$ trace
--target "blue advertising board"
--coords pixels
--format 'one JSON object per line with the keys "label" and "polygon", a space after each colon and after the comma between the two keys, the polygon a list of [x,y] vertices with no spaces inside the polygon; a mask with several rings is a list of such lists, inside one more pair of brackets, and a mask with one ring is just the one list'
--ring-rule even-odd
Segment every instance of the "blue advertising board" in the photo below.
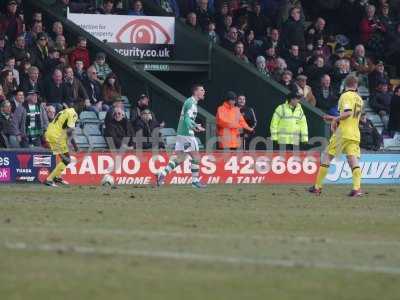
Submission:
{"label": "blue advertising board", "polygon": [[12,151],[0,151],[0,184],[13,183],[26,183],[43,182],[48,175],[55,164],[55,157],[49,152],[43,152],[21,151],[16,152]]}
{"label": "blue advertising board", "polygon": [[[360,162],[360,166],[362,173],[362,184],[400,184],[400,154],[362,154]],[[326,180],[326,183],[341,184],[348,184],[352,182],[352,172],[344,156],[332,161]]]}

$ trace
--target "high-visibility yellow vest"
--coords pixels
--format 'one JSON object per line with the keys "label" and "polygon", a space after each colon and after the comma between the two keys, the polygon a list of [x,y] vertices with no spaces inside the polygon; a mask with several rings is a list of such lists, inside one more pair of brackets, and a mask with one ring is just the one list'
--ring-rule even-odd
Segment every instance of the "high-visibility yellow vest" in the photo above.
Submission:
{"label": "high-visibility yellow vest", "polygon": [[300,142],[308,142],[308,130],[307,121],[303,111],[301,105],[299,104],[293,109],[289,104],[287,100],[286,102],[280,105],[276,108],[272,118],[270,127],[271,135],[272,140],[282,144],[299,145]]}

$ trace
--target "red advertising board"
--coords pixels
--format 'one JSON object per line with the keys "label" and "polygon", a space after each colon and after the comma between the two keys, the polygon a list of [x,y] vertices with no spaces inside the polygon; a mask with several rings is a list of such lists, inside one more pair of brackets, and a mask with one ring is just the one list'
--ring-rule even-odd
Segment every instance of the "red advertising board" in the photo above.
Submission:
{"label": "red advertising board", "polygon": [[[309,184],[314,181],[319,163],[319,153],[264,153],[260,152],[254,153],[238,152],[224,153],[215,152],[213,153],[202,153],[200,168],[200,175],[203,182],[209,184],[259,184],[263,183],[276,184],[283,184],[298,183]],[[154,154],[150,152],[134,153],[120,153],[82,153],[72,157],[72,162],[65,171],[64,178],[72,184],[99,185],[105,174],[111,174],[114,178],[116,184],[124,184],[145,185],[154,183],[154,177],[168,162],[168,153],[162,153]],[[175,169],[167,178],[166,184],[191,184],[190,160],[188,158],[183,164]]]}

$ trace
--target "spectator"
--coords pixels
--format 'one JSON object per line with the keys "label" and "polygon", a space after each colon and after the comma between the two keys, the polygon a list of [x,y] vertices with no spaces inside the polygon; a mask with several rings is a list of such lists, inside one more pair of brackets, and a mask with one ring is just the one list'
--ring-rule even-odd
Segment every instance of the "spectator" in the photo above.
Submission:
{"label": "spectator", "polygon": [[26,47],[25,38],[24,34],[22,34],[17,37],[15,42],[13,46],[10,49],[7,54],[7,57],[13,57],[15,60],[15,64],[17,67],[20,66],[21,62],[30,59],[30,55]]}
{"label": "spectator", "polygon": [[[65,96],[63,86],[63,75],[60,69],[55,69],[51,77],[45,80],[43,87],[43,100],[46,104],[50,104],[55,107],[57,112],[63,109],[68,107],[67,103],[65,103]],[[37,97],[36,92],[34,97],[38,98]]]}
{"label": "spectator", "polygon": [[303,73],[304,69],[305,61],[300,57],[299,46],[297,45],[291,45],[290,49],[289,50],[289,54],[285,59],[286,62],[289,70],[294,74],[299,74]]}
{"label": "spectator", "polygon": [[44,66],[45,66],[45,71],[40,75],[42,75],[44,79],[52,75],[55,69],[59,69],[61,70],[65,67],[66,63],[64,59],[60,57],[60,53],[57,49],[53,48],[49,48],[48,53],[48,57],[46,58]]}
{"label": "spectator", "polygon": [[242,94],[239,94],[237,98],[237,106],[238,106],[243,117],[246,122],[253,130],[252,132],[248,131],[244,129],[242,137],[243,137],[243,149],[248,150],[252,139],[254,138],[254,131],[257,125],[257,119],[253,108],[246,106],[246,96]]}
{"label": "spectator", "polygon": [[293,92],[288,95],[287,101],[276,108],[272,118],[270,128],[271,134],[271,138],[275,145],[280,147],[284,145],[288,151],[301,143],[308,143],[308,130],[307,121],[300,103],[301,96]]}
{"label": "spectator", "polygon": [[115,73],[110,73],[105,80],[102,86],[102,96],[104,103],[104,105],[107,105],[110,109],[115,99],[121,98],[121,87],[118,79]]}
{"label": "spectator", "polygon": [[67,55],[67,49],[68,47],[66,43],[66,39],[65,39],[64,35],[57,35],[55,39],[54,46],[54,48],[58,50],[62,56],[66,59],[68,58]]}
{"label": "spectator", "polygon": [[380,149],[382,142],[382,138],[378,131],[370,120],[367,118],[365,113],[362,113],[360,119],[359,125],[360,133],[360,147],[364,149],[369,150],[377,151]]}
{"label": "spectator", "polygon": [[[150,103],[150,98],[146,94],[142,94],[139,98],[136,105],[135,106],[131,108],[130,117],[132,125],[133,124],[139,119],[143,110],[148,109],[149,109]],[[154,113],[152,111],[152,120],[157,121],[157,120]]]}
{"label": "spectator", "polygon": [[157,4],[166,12],[172,15],[175,15],[175,17],[180,17],[180,10],[176,0],[152,0]]}
{"label": "spectator", "polygon": [[271,29],[270,33],[264,41],[264,48],[266,49],[268,44],[269,45],[272,44],[272,47],[275,48],[275,52],[277,55],[281,53],[280,52],[282,47],[281,43],[282,44],[280,36],[279,30],[275,28],[274,28],[272,29]]}
{"label": "spectator", "polygon": [[386,47],[385,51],[386,61],[387,62],[394,65],[396,68],[397,75],[398,74],[400,73],[400,21],[396,26],[394,32],[389,32],[386,41],[387,39]]}
{"label": "spectator", "polygon": [[191,12],[187,14],[186,21],[186,25],[187,25],[191,28],[196,31],[199,30],[199,24],[198,26],[197,15],[193,12]]}
{"label": "spectator", "polygon": [[5,34],[10,42],[13,43],[20,34],[23,33],[24,29],[23,17],[21,15],[17,15],[17,10],[18,6],[16,0],[7,1],[6,13],[0,17],[0,32],[5,33]]}
{"label": "spectator", "polygon": [[375,92],[379,82],[385,81],[389,82],[389,78],[386,72],[385,71],[384,62],[379,60],[375,66],[374,71],[371,72],[368,76],[369,89],[370,93],[374,93]]}
{"label": "spectator", "polygon": [[5,37],[1,32],[0,35],[0,69],[4,69],[3,68],[5,64],[6,52],[6,42]]}
{"label": "spectator", "polygon": [[36,90],[39,95],[43,94],[43,89],[41,81],[39,81],[39,70],[36,66],[31,66],[28,70],[28,79],[22,81],[19,88],[26,94],[27,92],[32,90]]}
{"label": "spectator", "polygon": [[314,62],[311,66],[307,68],[306,73],[306,74],[309,79],[310,85],[313,89],[314,88],[319,84],[321,77],[325,74],[330,74],[330,68],[325,65],[325,61],[323,57],[317,57]]}
{"label": "spectator", "polygon": [[75,107],[79,105],[81,107],[85,101],[87,101],[89,98],[83,85],[76,77],[75,79],[74,73],[72,67],[64,67],[64,81],[62,85],[64,102],[68,107]]}
{"label": "spectator", "polygon": [[20,85],[23,83],[21,82],[27,81],[29,79],[28,70],[30,69],[31,65],[30,61],[29,60],[25,60],[21,62],[21,65],[20,65],[18,70],[19,74],[20,81]]}
{"label": "spectator", "polygon": [[24,107],[24,95],[23,91],[17,90],[11,102],[11,128],[10,135],[9,139],[13,141],[10,144],[16,148],[23,147],[27,146],[26,133],[26,111]]}
{"label": "spectator", "polygon": [[223,47],[229,51],[233,52],[236,44],[239,41],[238,36],[238,31],[236,27],[231,27],[228,32],[228,33],[225,38],[222,39],[222,41],[221,46]]}
{"label": "spectator", "polygon": [[[221,2],[218,12],[214,15],[214,19],[216,23],[216,26],[218,30],[223,29],[225,26],[225,18],[229,15],[230,19],[230,24],[227,25],[229,26],[225,28],[226,30],[225,34],[226,33],[232,25],[232,18],[229,14],[229,12],[228,5],[226,2]],[[224,36],[223,34],[222,38]]]}
{"label": "spectator", "polygon": [[282,28],[283,45],[288,48],[291,45],[298,45],[301,49],[305,49],[305,42],[304,29],[303,24],[300,18],[301,16],[299,7],[295,7],[290,10],[290,17],[284,24]]}
{"label": "spectator", "polygon": [[355,48],[353,55],[351,59],[351,68],[358,72],[358,73],[363,75],[367,75],[373,71],[374,67],[374,66],[371,60],[365,56],[365,49],[363,45],[359,44]]}
{"label": "spectator", "polygon": [[[116,108],[120,108],[123,111],[125,111],[125,108],[124,103],[122,98],[116,98],[112,104],[111,108],[107,111],[104,122],[107,127],[107,124],[111,122],[113,117],[113,113]],[[131,125],[133,126],[132,123]]]}
{"label": "spectator", "polygon": [[19,147],[12,143],[13,142],[12,137],[10,141],[10,134],[12,125],[11,122],[11,105],[9,101],[5,100],[0,103],[0,148],[15,148]]}
{"label": "spectator", "polygon": [[7,99],[10,99],[13,94],[17,89],[17,84],[15,79],[11,71],[6,69],[7,70],[2,71],[0,75],[1,80],[1,84],[3,88],[4,95],[5,95]]}
{"label": "spectator", "polygon": [[131,137],[133,136],[133,130],[130,122],[126,119],[124,111],[120,108],[115,108],[112,115],[112,119],[106,124],[105,131],[105,136],[112,139],[114,146],[110,142],[108,138],[107,140],[111,149],[115,146],[116,149],[120,149],[125,141],[128,146],[132,145]]}
{"label": "spectator", "polygon": [[359,39],[359,26],[364,14],[365,10],[364,6],[362,6],[361,1],[347,0],[342,0],[341,6],[339,10],[339,14],[341,17],[339,21],[340,32],[344,34],[345,36],[349,37],[350,41],[357,42]]}
{"label": "spectator", "polygon": [[259,55],[260,51],[260,41],[256,41],[255,39],[255,35],[253,30],[248,30],[245,35],[244,43],[246,56],[248,57],[251,62],[255,62],[256,57]]}
{"label": "spectator", "polygon": [[266,61],[265,57],[261,56],[258,56],[256,60],[256,67],[259,72],[265,77],[270,77],[271,75],[267,68],[266,67]]}
{"label": "spectator", "polygon": [[13,78],[14,78],[17,85],[19,85],[20,81],[19,72],[15,67],[15,57],[11,56],[10,56],[6,59],[5,68],[3,69],[8,70],[10,70],[12,73]]}
{"label": "spectator", "polygon": [[296,90],[295,89],[292,79],[293,79],[293,73],[289,70],[285,70],[282,74],[281,78],[278,82],[288,89],[288,90],[292,91]]}
{"label": "spectator", "polygon": [[308,84],[307,86],[307,76],[303,75],[298,75],[296,79],[296,85],[298,94],[301,96],[302,100],[307,102],[313,106],[317,105],[316,104],[316,100],[311,88]]}
{"label": "spectator", "polygon": [[38,38],[39,33],[43,33],[43,23],[40,21],[34,21],[31,26],[30,31],[27,32],[25,36],[26,46],[30,48],[34,47],[36,42]]}
{"label": "spectator", "polygon": [[348,59],[341,59],[337,61],[336,61],[332,74],[333,81],[332,86],[334,90],[335,93],[338,94],[342,93],[344,89],[344,83],[345,79],[350,73],[350,63]]}
{"label": "spectator", "polygon": [[36,42],[33,46],[30,51],[31,57],[31,61],[32,65],[38,67],[41,73],[45,73],[45,62],[48,56],[48,39],[46,34],[44,33],[38,33],[37,35]]}
{"label": "spectator", "polygon": [[376,113],[378,113],[384,125],[384,128],[387,129],[388,127],[389,117],[391,104],[391,100],[393,95],[393,93],[389,91],[388,86],[388,82],[386,81],[380,81],[382,82],[378,82],[376,93],[370,97],[370,106],[374,109]]}
{"label": "spectator", "polygon": [[48,120],[46,111],[44,106],[38,104],[38,99],[36,91],[32,90],[27,93],[25,105],[26,115],[26,130],[27,142],[31,147],[36,146],[37,147],[41,145],[41,141],[43,136],[43,134],[48,125]]}
{"label": "spectator", "polygon": [[[276,61],[276,68],[274,68],[273,75],[273,76],[276,81],[280,81],[284,72],[287,71],[288,71],[287,66],[287,65],[284,59],[280,58],[277,58]],[[268,60],[267,63],[267,69],[269,65],[269,64]]]}
{"label": "spectator", "polygon": [[74,66],[77,60],[81,60],[83,62],[84,68],[85,69],[87,69],[90,65],[90,59],[89,52],[87,48],[87,41],[85,37],[80,36],[79,38],[78,36],[78,41],[76,47],[70,54],[69,59],[69,63]]}
{"label": "spectator", "polygon": [[0,103],[8,99],[6,97],[4,94],[4,91],[2,86],[0,83]]}
{"label": "spectator", "polygon": [[97,72],[97,76],[101,83],[103,83],[105,79],[112,71],[108,64],[106,62],[106,56],[104,52],[98,52],[96,55],[96,59],[93,65],[95,68]]}
{"label": "spectator", "polygon": [[400,132],[400,86],[398,86],[394,89],[394,93],[392,98],[391,101],[390,113],[388,126],[388,130],[390,134],[393,134],[397,132]]}
{"label": "spectator", "polygon": [[74,67],[75,67],[74,71],[75,77],[81,81],[82,83],[87,78],[87,74],[84,69],[84,64],[82,60],[80,59],[76,59]]}
{"label": "spectator", "polygon": [[386,32],[393,31],[395,28],[396,20],[390,10],[390,6],[388,3],[384,3],[380,8],[379,14],[377,20],[378,18],[378,23],[382,24],[386,30]]}
{"label": "spectator", "polygon": [[261,5],[260,2],[254,2],[253,9],[253,11],[249,13],[249,26],[254,32],[256,40],[257,39],[261,39],[263,36],[267,27],[271,24],[269,20],[264,14],[261,9]]}
{"label": "spectator", "polygon": [[333,88],[331,83],[331,79],[329,75],[326,74],[321,77],[320,83],[315,89],[316,107],[317,107],[329,115],[336,116],[338,115],[338,110],[337,106],[338,102],[338,95]]}
{"label": "spectator", "polygon": [[159,141],[155,145],[152,140],[159,138],[159,131],[160,125],[157,121],[152,119],[152,112],[148,109],[146,109],[141,112],[141,116],[136,121],[134,125],[135,134],[136,138],[136,149],[145,149],[160,148],[164,148],[163,142]]}
{"label": "spectator", "polygon": [[[276,50],[271,43],[265,45],[266,49],[265,48],[266,66],[267,68],[270,73],[274,73],[275,71],[278,67],[278,57],[276,53]],[[285,69],[287,67],[286,65]],[[282,65],[281,68],[282,70]]]}
{"label": "spectator", "polygon": [[145,15],[143,9],[143,5],[141,1],[139,0],[135,0],[130,2],[130,9],[128,11],[128,15],[140,16],[144,16]]}
{"label": "spectator", "polygon": [[217,31],[221,40],[224,40],[227,36],[231,27],[232,27],[233,23],[233,17],[230,15],[226,15],[224,18],[223,24],[221,25],[217,25]]}
{"label": "spectator", "polygon": [[41,22],[43,21],[43,17],[42,12],[38,11],[34,11],[32,15],[32,18],[31,23],[37,22]]}
{"label": "spectator", "polygon": [[326,31],[326,22],[323,18],[319,17],[315,22],[314,24],[313,24],[307,29],[306,38],[307,41],[312,41],[315,43],[319,40],[323,39],[324,40],[328,39],[328,35]]}
{"label": "spectator", "polygon": [[279,2],[279,10],[277,18],[277,24],[279,28],[283,25],[289,20],[292,15],[294,9],[298,9],[299,19],[303,24],[305,18],[304,15],[301,2],[300,0],[284,0]]}
{"label": "spectator", "polygon": [[236,57],[244,62],[249,63],[249,59],[247,57],[244,53],[244,46],[242,42],[237,42],[234,49],[234,56]]}
{"label": "spectator", "polygon": [[116,14],[116,11],[114,7],[114,1],[112,0],[104,0],[103,3],[103,5],[98,9],[97,9],[96,13],[101,14],[108,15],[112,14]]}
{"label": "spectator", "polygon": [[209,10],[208,5],[208,0],[197,0],[197,7],[195,12],[197,16],[198,20],[198,23],[202,30],[205,31],[209,22],[212,20],[212,12]]}
{"label": "spectator", "polygon": [[241,113],[239,108],[235,106],[236,102],[236,94],[233,92],[228,92],[222,105],[218,107],[217,111],[216,120],[217,129],[218,145],[219,149],[226,149],[235,150],[240,148],[242,144],[240,140],[240,134],[239,130],[244,129],[251,133],[255,130],[246,123],[246,122]]}
{"label": "spectator", "polygon": [[50,105],[46,106],[46,112],[49,123],[50,121],[51,123],[54,119],[56,115],[56,110],[53,105]]}
{"label": "spectator", "polygon": [[335,54],[331,55],[330,58],[330,65],[333,66],[334,66],[337,61],[343,59],[345,59],[346,54],[345,49],[341,44],[337,44],[335,50]]}
{"label": "spectator", "polygon": [[49,35],[50,38],[52,42],[53,45],[55,41],[58,36],[63,36],[64,34],[63,26],[61,22],[57,21],[55,22],[54,22],[52,26],[52,30]]}
{"label": "spectator", "polygon": [[216,26],[214,22],[209,22],[206,33],[209,42],[215,44],[220,44],[220,39],[218,35],[215,30],[216,30]]}
{"label": "spectator", "polygon": [[59,12],[64,16],[66,16],[67,12],[67,10],[70,4],[70,0],[56,0],[54,4],[51,7],[52,11]]}
{"label": "spectator", "polygon": [[88,110],[98,112],[103,110],[107,110],[108,108],[107,106],[103,106],[103,102],[102,93],[101,83],[97,76],[97,72],[94,66],[90,66],[87,70],[87,77],[84,79],[83,84],[85,88],[89,98],[89,101],[86,101],[85,105],[85,109]]}
{"label": "spectator", "polygon": [[376,9],[374,5],[367,5],[365,9],[366,15],[362,20],[360,24],[360,43],[364,44],[366,45],[370,43],[375,34],[375,38],[377,38],[379,34],[380,35],[386,31],[386,28],[384,26],[375,15]]}

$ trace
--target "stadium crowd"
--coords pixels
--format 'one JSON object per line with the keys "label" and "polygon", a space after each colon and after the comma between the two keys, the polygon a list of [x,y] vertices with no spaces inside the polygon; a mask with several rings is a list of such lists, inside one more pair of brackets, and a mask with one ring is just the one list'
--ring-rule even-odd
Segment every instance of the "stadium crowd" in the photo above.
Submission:
{"label": "stadium crowd", "polygon": [[[262,75],[278,82],[289,89],[293,98],[299,98],[333,116],[338,114],[337,106],[345,77],[351,73],[358,75],[362,88],[369,90],[371,107],[379,114],[385,127],[384,135],[400,130],[400,88],[391,85],[387,70],[395,78],[400,72],[400,1],[378,0],[323,0],[309,1],[289,0],[231,1],[215,0],[150,0],[170,14],[184,19],[188,26],[208,37],[210,42],[220,45],[246,64],[252,64]],[[131,110],[129,119],[125,112],[119,80],[108,64],[106,55],[100,52],[91,57],[85,37],[79,37],[75,44],[65,38],[62,22],[55,22],[48,28],[41,12],[35,12],[27,19],[23,12],[23,0],[10,0],[5,2],[0,19],[0,147],[20,147],[39,146],[43,144],[43,133],[49,123],[61,109],[74,106],[78,111],[107,112],[105,120],[105,135],[113,137],[116,146],[121,145],[121,139],[141,129],[149,136],[152,129],[163,126],[149,109],[149,97],[143,94]],[[123,7],[123,1],[104,0],[101,6],[97,7],[90,1],[56,0],[52,8],[63,11],[70,7],[72,11],[111,14],[147,15],[140,0],[129,1],[128,7]],[[247,127],[243,126],[245,139],[251,138],[251,130],[257,123],[254,112],[257,108],[247,108],[245,95],[238,95],[236,105],[245,118]],[[371,123],[364,118],[360,128],[370,129]]]}

